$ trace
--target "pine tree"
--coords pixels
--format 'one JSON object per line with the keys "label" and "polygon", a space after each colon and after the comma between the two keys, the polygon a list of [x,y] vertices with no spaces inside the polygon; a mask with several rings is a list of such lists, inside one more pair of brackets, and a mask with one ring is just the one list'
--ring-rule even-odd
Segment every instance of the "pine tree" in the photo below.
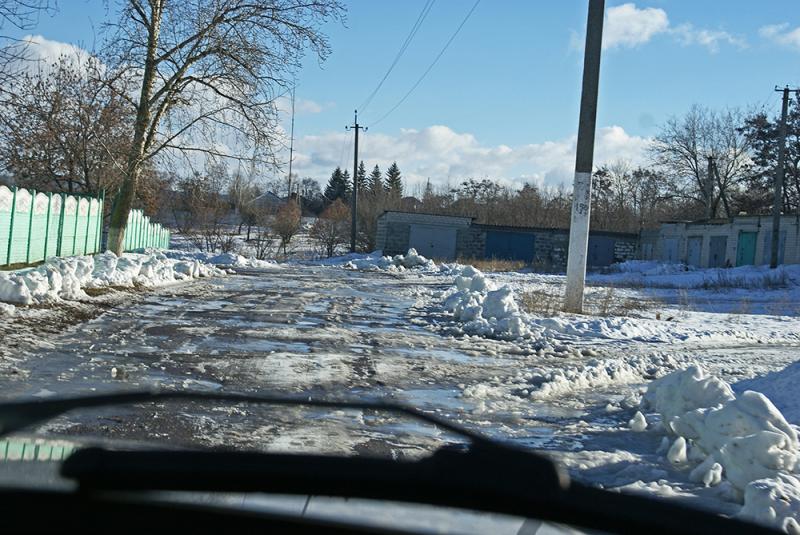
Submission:
{"label": "pine tree", "polygon": [[397,199],[402,198],[403,194],[403,184],[400,171],[396,162],[393,162],[386,173],[386,181],[385,186],[387,191],[391,197]]}
{"label": "pine tree", "polygon": [[349,187],[349,176],[346,175],[347,171],[343,173],[340,167],[337,167],[333,172],[325,189],[324,196],[329,203],[341,198],[346,198]]}
{"label": "pine tree", "polygon": [[352,182],[348,170],[344,170],[342,175],[342,179],[344,184],[344,195],[342,200],[348,203],[350,202],[352,193]]}
{"label": "pine tree", "polygon": [[357,174],[358,193],[360,195],[367,192],[369,188],[369,182],[367,178],[366,169],[364,163],[362,159],[358,167]]}
{"label": "pine tree", "polygon": [[384,191],[384,185],[383,181],[382,174],[378,165],[376,164],[373,169],[369,177],[369,187],[368,185],[369,192],[373,195],[377,195]]}

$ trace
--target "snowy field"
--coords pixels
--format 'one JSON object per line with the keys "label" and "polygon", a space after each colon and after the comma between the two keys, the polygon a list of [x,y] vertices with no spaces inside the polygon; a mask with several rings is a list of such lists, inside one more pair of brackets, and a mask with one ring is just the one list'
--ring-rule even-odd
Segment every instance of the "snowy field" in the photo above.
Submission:
{"label": "snowy field", "polygon": [[[762,267],[702,270],[634,261],[588,278],[587,315],[567,315],[556,311],[564,277],[529,273],[483,273],[471,266],[438,264],[413,254],[388,259],[375,255],[351,255],[328,260],[275,264],[237,256],[170,251],[159,253],[60,260],[32,270],[0,275],[4,319],[4,339],[17,341],[17,352],[4,356],[3,391],[8,398],[156,386],[160,387],[384,397],[406,402],[499,439],[546,452],[565,465],[573,477],[608,488],[658,495],[766,523],[795,534],[800,513],[798,470],[800,307],[800,268],[791,265],[774,272]],[[42,432],[74,434],[97,433],[116,438],[154,438],[253,448],[418,455],[453,439],[434,429],[387,416],[364,413],[261,412],[254,409],[184,407],[176,411],[135,412],[110,418],[63,418],[44,427]],[[69,303],[105,308],[55,334],[23,338],[14,325],[26,325]]]}

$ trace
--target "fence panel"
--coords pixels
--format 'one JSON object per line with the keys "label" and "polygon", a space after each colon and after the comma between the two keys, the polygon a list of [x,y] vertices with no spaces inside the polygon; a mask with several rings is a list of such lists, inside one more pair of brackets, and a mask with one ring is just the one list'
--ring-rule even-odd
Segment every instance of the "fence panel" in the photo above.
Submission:
{"label": "fence panel", "polygon": [[50,210],[47,233],[46,244],[45,259],[52,257],[57,255],[60,242],[60,231],[63,197],[59,194],[51,194],[50,205]]}
{"label": "fence panel", "polygon": [[30,233],[26,257],[26,263],[37,262],[44,259],[46,239],[47,239],[50,196],[40,192],[35,194],[33,201],[33,210],[31,217]]}
{"label": "fence panel", "polygon": [[8,249],[8,264],[26,263],[27,250],[31,221],[33,196],[28,190],[20,188],[16,192],[11,215],[11,222],[10,237]]}
{"label": "fence panel", "polygon": [[76,237],[78,218],[78,200],[73,196],[69,195],[65,197],[62,219],[60,256],[68,256],[76,254]]}
{"label": "fence panel", "polygon": [[14,202],[14,191],[5,186],[0,185],[0,265],[8,264],[8,247],[11,224],[11,215]]}

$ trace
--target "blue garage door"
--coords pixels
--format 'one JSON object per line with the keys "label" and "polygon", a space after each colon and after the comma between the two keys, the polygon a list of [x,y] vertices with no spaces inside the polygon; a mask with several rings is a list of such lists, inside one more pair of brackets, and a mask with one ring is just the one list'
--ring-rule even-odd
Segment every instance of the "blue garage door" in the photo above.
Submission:
{"label": "blue garage door", "polygon": [[535,235],[530,233],[521,233],[505,231],[487,231],[485,251],[486,258],[492,258],[524,261],[529,263],[533,261],[534,255]]}
{"label": "blue garage door", "polygon": [[599,267],[611,265],[614,261],[614,249],[616,238],[605,236],[589,236],[588,246],[587,267]]}

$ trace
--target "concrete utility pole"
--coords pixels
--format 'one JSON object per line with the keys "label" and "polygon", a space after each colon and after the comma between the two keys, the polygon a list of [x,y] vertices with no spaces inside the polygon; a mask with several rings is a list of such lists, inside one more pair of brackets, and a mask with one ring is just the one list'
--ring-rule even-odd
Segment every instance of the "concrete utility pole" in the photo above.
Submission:
{"label": "concrete utility pole", "polygon": [[573,193],[573,201],[568,252],[565,310],[569,312],[581,313],[583,304],[591,203],[591,178],[593,167],[593,156],[598,90],[604,11],[604,0],[589,0],[581,101]]}
{"label": "concrete utility pole", "polygon": [[707,174],[705,186],[706,205],[705,210],[705,219],[712,219],[715,215],[713,210],[714,174],[714,169],[715,165],[714,161],[715,157],[711,155],[707,156],[708,161]]}
{"label": "concrete utility pole", "polygon": [[354,124],[346,127],[346,130],[354,130],[355,137],[354,142],[354,164],[352,177],[353,179],[352,196],[351,211],[351,243],[350,252],[356,252],[357,224],[357,214],[358,192],[358,144],[359,128],[367,132],[367,127],[359,125],[357,119],[357,110],[354,111],[355,117]]}
{"label": "concrete utility pole", "polygon": [[775,177],[774,184],[773,219],[771,242],[771,248],[770,267],[773,269],[777,267],[779,255],[779,241],[783,185],[785,169],[785,150],[787,131],[787,121],[789,98],[791,92],[798,93],[800,89],[791,89],[787,86],[782,89],[776,87],[775,91],[783,92],[781,121],[779,131],[779,143],[778,164]]}
{"label": "concrete utility pole", "polygon": [[291,200],[292,188],[292,174],[293,152],[294,131],[295,113],[295,86],[293,86],[292,91],[292,110],[291,119],[290,142],[290,154],[289,165],[288,184],[287,188],[288,192],[287,195],[290,201]]}

